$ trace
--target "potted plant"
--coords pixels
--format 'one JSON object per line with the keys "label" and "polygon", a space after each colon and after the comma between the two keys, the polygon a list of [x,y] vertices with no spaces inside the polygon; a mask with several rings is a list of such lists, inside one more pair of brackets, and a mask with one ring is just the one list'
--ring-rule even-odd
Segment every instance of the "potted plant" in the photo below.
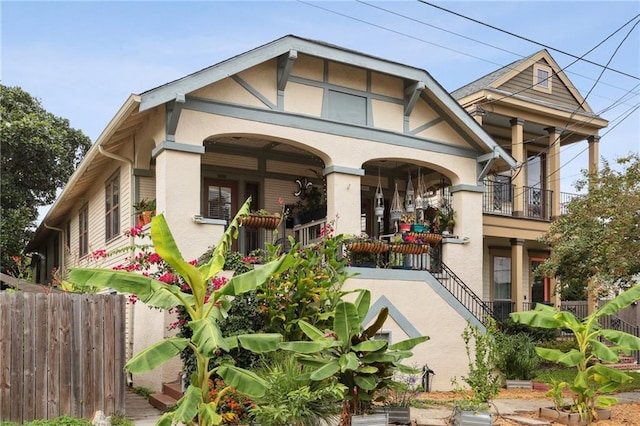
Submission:
{"label": "potted plant", "polygon": [[138,203],[134,203],[132,208],[134,208],[138,226],[143,226],[151,222],[151,217],[155,216],[156,206],[156,200],[143,198]]}
{"label": "potted plant", "polygon": [[[570,331],[575,337],[578,347],[565,352],[555,349],[536,347],[536,352],[543,359],[576,369],[577,374],[572,383],[558,382],[551,393],[560,394],[565,387],[571,392],[573,402],[568,406],[555,408],[552,415],[557,416],[563,414],[567,419],[571,413],[577,414],[582,424],[590,424],[594,418],[601,419],[607,415],[607,411],[599,411],[617,403],[617,399],[606,395],[616,391],[621,384],[633,380],[630,376],[623,372],[607,366],[601,362],[614,363],[619,362],[621,353],[628,354],[633,350],[640,350],[640,338],[622,331],[602,328],[599,322],[600,318],[614,314],[620,310],[640,300],[640,286],[635,286],[620,294],[580,321],[574,314],[566,311],[558,311],[553,307],[538,303],[533,311],[511,313],[511,318],[516,322],[541,328]],[[546,408],[541,414],[546,413]]]}
{"label": "potted plant", "polygon": [[540,363],[540,359],[535,350],[535,346],[530,336],[524,332],[520,332],[516,334],[506,334],[498,332],[495,337],[499,348],[499,368],[505,377],[505,383],[507,388],[527,388],[531,389],[533,386],[532,380]]}
{"label": "potted plant", "polygon": [[455,378],[451,381],[456,391],[463,395],[463,399],[454,403],[454,425],[462,426],[469,425],[493,425],[492,415],[489,410],[491,401],[498,395],[500,388],[500,378],[497,374],[498,352],[494,337],[495,329],[491,323],[484,332],[480,327],[468,323],[462,334],[469,362],[468,366],[469,371],[467,376],[462,377],[462,381],[467,385],[463,387]]}
{"label": "potted plant", "polygon": [[272,213],[264,209],[261,209],[256,211],[252,211],[239,217],[240,224],[249,228],[260,228],[272,230],[276,229],[282,221],[282,216],[278,213]]}
{"label": "potted plant", "polygon": [[378,413],[389,413],[389,423],[407,425],[411,424],[411,403],[416,396],[419,390],[418,370],[415,368],[413,372],[402,372],[396,371],[393,376],[393,380],[389,383],[387,388],[382,390],[379,397],[375,401],[381,401],[383,406],[375,406],[374,412]]}

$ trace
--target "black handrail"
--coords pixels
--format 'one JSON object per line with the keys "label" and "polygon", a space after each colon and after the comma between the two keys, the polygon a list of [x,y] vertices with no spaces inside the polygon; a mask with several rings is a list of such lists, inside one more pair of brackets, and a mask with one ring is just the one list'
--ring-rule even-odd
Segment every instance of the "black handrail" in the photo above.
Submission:
{"label": "black handrail", "polygon": [[[618,316],[616,315],[610,315],[599,318],[599,322],[601,327],[618,331],[624,332],[635,336],[640,338],[640,326],[631,324],[632,323],[627,322]],[[640,351],[632,351],[632,356],[635,358],[636,362],[640,362]]]}
{"label": "black handrail", "polygon": [[433,275],[448,292],[455,298],[477,319],[483,324],[487,324],[488,318],[492,318],[497,324],[502,324],[503,320],[496,315],[492,309],[447,266],[444,262],[440,262],[441,273],[446,275],[448,279],[442,280],[435,274]]}

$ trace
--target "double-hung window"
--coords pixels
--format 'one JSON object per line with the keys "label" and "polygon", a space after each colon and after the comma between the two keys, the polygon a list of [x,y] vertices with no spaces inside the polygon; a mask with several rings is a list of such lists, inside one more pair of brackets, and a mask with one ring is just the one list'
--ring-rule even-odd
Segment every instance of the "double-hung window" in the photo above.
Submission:
{"label": "double-hung window", "polygon": [[105,188],[105,241],[109,241],[119,235],[120,231],[120,212],[119,208],[120,204],[120,174],[118,170],[106,183]]}
{"label": "double-hung window", "polygon": [[79,236],[78,245],[79,257],[83,257],[88,254],[89,249],[88,236],[88,227],[89,217],[88,204],[86,204],[80,208],[78,217],[79,221]]}

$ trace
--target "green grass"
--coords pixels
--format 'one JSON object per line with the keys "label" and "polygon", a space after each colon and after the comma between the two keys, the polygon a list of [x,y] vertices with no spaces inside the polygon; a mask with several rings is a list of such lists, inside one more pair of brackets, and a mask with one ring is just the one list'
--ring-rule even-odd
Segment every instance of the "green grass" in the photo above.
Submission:
{"label": "green grass", "polygon": [[[90,420],[83,418],[75,418],[67,415],[63,415],[53,419],[34,420],[29,422],[23,423],[23,426],[92,426]],[[133,426],[133,422],[125,418],[123,414],[117,413],[111,413],[111,426]],[[18,423],[12,422],[0,422],[0,426],[18,426]]]}
{"label": "green grass", "polygon": [[[555,381],[563,381],[572,383],[576,375],[576,369],[569,369],[551,368],[549,369],[542,369],[540,373],[534,378],[534,381],[551,384]],[[634,379],[631,382],[622,384],[617,392],[628,392],[636,390],[640,390],[640,373],[634,372],[625,372]]]}
{"label": "green grass", "polygon": [[147,399],[150,395],[155,393],[155,391],[146,387],[140,386],[136,386],[138,387],[133,387],[132,390],[135,394],[139,395]]}

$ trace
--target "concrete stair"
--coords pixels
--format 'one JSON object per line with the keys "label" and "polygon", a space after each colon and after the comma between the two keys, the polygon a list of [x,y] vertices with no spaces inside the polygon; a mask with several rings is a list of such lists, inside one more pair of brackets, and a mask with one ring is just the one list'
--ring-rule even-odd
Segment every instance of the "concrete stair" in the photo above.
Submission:
{"label": "concrete stair", "polygon": [[622,355],[620,358],[619,362],[614,364],[604,363],[602,364],[609,367],[621,370],[627,370],[625,371],[634,370],[640,370],[640,367],[634,357]]}
{"label": "concrete stair", "polygon": [[168,407],[175,405],[179,399],[183,396],[181,389],[181,383],[177,381],[176,382],[168,383],[163,384],[162,390],[160,393],[156,393],[149,396],[149,403],[156,408],[161,411],[166,411]]}

